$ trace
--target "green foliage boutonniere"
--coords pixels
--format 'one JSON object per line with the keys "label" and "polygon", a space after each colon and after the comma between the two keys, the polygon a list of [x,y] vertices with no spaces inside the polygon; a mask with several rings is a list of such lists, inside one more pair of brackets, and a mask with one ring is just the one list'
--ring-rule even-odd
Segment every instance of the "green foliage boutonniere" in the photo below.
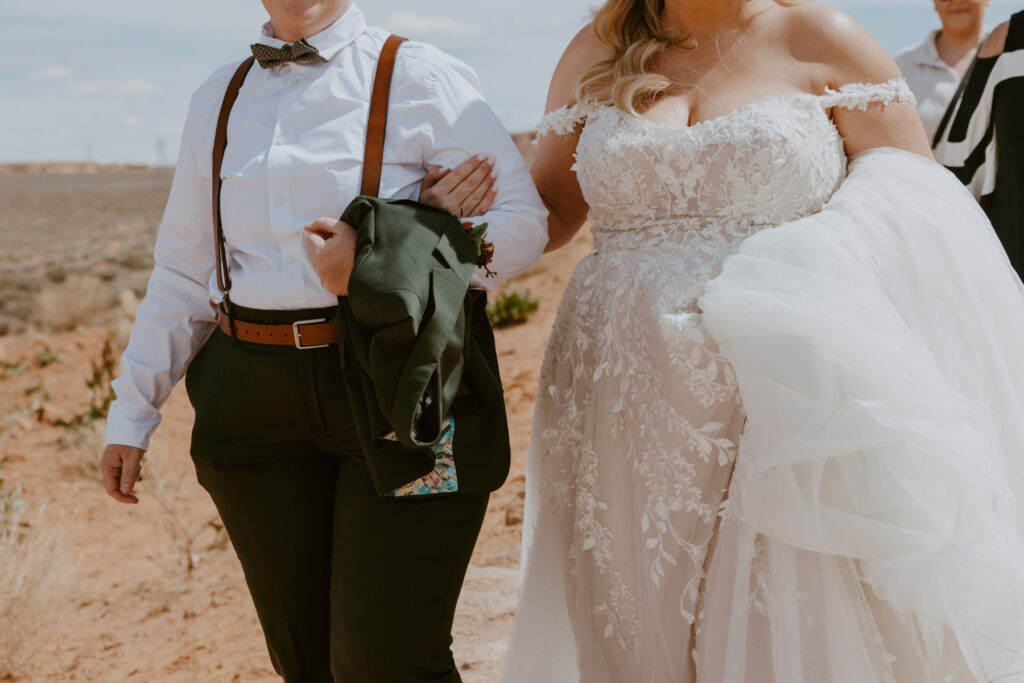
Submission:
{"label": "green foliage boutonniere", "polygon": [[493,277],[497,274],[491,271],[488,264],[492,262],[494,254],[494,247],[493,243],[485,239],[485,237],[489,224],[485,222],[475,226],[470,222],[463,222],[462,226],[474,247],[477,255],[476,266],[484,268],[487,277]]}

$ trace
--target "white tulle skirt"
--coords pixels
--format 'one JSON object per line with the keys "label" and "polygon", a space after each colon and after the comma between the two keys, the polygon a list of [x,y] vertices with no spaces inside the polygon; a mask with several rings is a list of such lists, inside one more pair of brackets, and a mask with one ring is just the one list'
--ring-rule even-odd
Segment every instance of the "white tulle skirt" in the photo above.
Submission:
{"label": "white tulle skirt", "polygon": [[[1024,291],[983,213],[954,178],[935,163],[905,152],[888,149],[866,152],[851,162],[849,176],[823,212],[758,234],[744,243],[700,299],[704,325],[735,372],[747,417],[724,512],[705,579],[696,633],[696,674],[703,683],[921,683],[1024,680],[1024,298]],[[527,473],[527,515],[524,527],[524,562],[529,562],[504,680],[509,683],[580,682],[578,650],[566,608],[564,550],[557,526],[542,520],[536,466],[532,456]]]}
{"label": "white tulle skirt", "polygon": [[[729,496],[730,504],[708,576],[699,668],[703,681],[805,683],[824,681],[995,681],[1024,679],[1024,413],[1024,292],[983,212],[953,177],[936,164],[897,150],[876,150],[853,160],[845,183],[822,213],[754,236],[726,264],[700,301],[706,325],[735,369],[748,416]],[[752,565],[769,592],[762,615],[748,610]]]}

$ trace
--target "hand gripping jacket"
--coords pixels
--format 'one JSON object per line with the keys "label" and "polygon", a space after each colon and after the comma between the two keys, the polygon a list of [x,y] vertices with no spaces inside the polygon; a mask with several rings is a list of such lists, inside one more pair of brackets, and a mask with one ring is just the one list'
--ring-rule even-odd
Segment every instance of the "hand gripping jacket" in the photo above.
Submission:
{"label": "hand gripping jacket", "polygon": [[[357,229],[357,246],[348,297],[339,297],[337,324],[341,365],[360,444],[379,496],[410,495],[440,491],[483,492],[498,489],[508,474],[510,455],[508,431],[493,335],[485,314],[486,294],[468,289],[478,252],[456,217],[415,202],[378,200],[391,78],[397,50],[404,38],[390,35],[381,51],[371,96],[361,193],[347,208],[341,218]],[[213,205],[218,283],[230,316],[230,285],[220,212],[220,173],[230,112],[254,58],[242,62],[228,85],[220,112],[213,150]],[[420,486],[417,481],[432,473],[443,459],[445,473],[457,473],[457,487]]]}

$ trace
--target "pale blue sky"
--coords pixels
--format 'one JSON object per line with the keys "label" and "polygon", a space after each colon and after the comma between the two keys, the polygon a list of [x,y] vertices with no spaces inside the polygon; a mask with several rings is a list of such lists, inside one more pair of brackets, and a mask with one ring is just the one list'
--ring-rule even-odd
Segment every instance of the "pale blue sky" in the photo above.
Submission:
{"label": "pale blue sky", "polygon": [[[259,0],[37,0],[33,2],[5,2],[0,9],[0,38],[5,50],[0,66],[0,87],[6,106],[0,108],[0,162],[51,160],[91,160],[105,162],[173,163],[189,96],[214,68],[245,56],[266,16]],[[372,24],[381,25],[409,37],[429,41],[474,66],[481,78],[489,100],[511,131],[530,129],[541,115],[548,79],[566,43],[585,22],[594,0],[518,0],[512,3],[489,0],[431,0],[428,12],[424,0],[362,0],[358,3]],[[857,17],[891,52],[921,40],[938,22],[929,0],[848,0],[832,3]],[[994,0],[986,23],[993,25],[1024,7],[1022,0]]]}

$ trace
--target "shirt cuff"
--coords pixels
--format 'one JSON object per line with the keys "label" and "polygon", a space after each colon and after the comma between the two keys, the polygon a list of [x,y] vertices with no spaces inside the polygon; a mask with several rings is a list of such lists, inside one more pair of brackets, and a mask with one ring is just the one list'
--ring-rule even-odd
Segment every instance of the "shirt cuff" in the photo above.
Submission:
{"label": "shirt cuff", "polygon": [[115,444],[135,447],[144,450],[148,450],[150,442],[150,437],[157,427],[160,421],[159,412],[156,417],[131,415],[127,409],[120,407],[117,401],[111,404],[106,425],[106,435],[105,440],[107,445]]}

